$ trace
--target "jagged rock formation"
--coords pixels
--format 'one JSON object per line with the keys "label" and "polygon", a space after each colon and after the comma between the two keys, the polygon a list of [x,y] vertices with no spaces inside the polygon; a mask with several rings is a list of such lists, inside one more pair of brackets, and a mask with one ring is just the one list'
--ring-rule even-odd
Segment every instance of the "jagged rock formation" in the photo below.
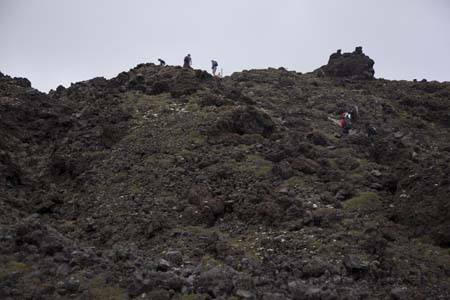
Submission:
{"label": "jagged rock formation", "polygon": [[[0,299],[7,299],[322,299],[448,299],[450,295],[449,228],[450,83],[373,80],[355,80],[367,70],[329,73],[348,78],[321,77],[278,69],[242,71],[219,81],[201,70],[143,64],[110,80],[97,78],[44,94],[33,89],[27,80],[0,75]],[[350,135],[341,137],[336,121],[342,113],[356,105],[360,114]],[[378,128],[379,134],[372,140],[365,135],[366,122]],[[331,59],[367,60],[361,53]]]}
{"label": "jagged rock formation", "polygon": [[374,62],[371,58],[364,54],[361,47],[356,47],[354,52],[350,53],[346,53],[342,54],[340,49],[335,53],[331,55],[327,64],[318,69],[314,71],[317,75],[321,76],[340,77],[345,77],[355,79],[373,79],[375,72],[373,68]]}

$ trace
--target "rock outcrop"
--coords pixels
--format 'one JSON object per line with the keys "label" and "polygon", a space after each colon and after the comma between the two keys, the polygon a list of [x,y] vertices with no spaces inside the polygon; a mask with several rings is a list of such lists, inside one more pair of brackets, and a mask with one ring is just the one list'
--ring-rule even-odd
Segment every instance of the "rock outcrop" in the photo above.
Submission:
{"label": "rock outcrop", "polygon": [[350,53],[344,53],[342,54],[340,49],[335,53],[331,55],[327,64],[318,69],[314,71],[318,76],[341,77],[349,78],[354,79],[373,79],[375,72],[373,67],[375,62],[368,56],[364,54],[361,47],[356,47],[354,52]]}

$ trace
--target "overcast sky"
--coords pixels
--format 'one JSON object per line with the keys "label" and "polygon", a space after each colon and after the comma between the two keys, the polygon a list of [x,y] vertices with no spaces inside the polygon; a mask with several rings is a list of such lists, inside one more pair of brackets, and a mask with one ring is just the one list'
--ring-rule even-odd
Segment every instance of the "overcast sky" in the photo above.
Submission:
{"label": "overcast sky", "polygon": [[363,45],[365,53],[375,60],[376,77],[392,79],[422,79],[450,81],[450,0],[220,0],[71,0],[0,0],[0,71],[11,76],[28,77],[32,82],[33,86],[43,91],[98,76],[112,77],[143,62],[155,62],[161,57],[170,65],[181,64],[186,53],[191,53],[194,67],[210,70],[210,59],[216,59],[226,75],[244,69],[275,67],[283,67],[301,72],[309,72],[326,63],[330,54],[340,47],[345,52],[353,51],[355,46]]}

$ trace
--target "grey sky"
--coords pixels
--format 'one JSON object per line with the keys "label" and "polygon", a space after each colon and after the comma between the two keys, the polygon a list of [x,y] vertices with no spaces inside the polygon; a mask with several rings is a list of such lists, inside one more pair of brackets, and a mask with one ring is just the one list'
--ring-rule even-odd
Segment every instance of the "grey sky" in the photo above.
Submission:
{"label": "grey sky", "polygon": [[355,46],[362,45],[366,54],[375,60],[376,77],[395,79],[422,79],[450,81],[450,0],[234,0],[136,0],[132,1],[104,0],[0,0],[0,71],[9,75],[27,77],[32,81],[34,87],[46,91],[60,84],[64,85],[98,76],[111,77],[142,62],[156,62],[160,56],[169,64],[181,64],[185,55],[191,52],[194,67],[210,70],[210,60],[216,58],[226,74],[245,69],[285,66],[289,70],[308,72],[326,63],[330,54],[340,47],[344,52],[353,51]]}

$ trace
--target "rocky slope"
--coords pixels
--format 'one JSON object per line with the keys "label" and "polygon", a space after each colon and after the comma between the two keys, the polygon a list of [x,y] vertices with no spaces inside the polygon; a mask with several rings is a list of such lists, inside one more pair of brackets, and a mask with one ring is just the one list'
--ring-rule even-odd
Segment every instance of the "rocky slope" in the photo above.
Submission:
{"label": "rocky slope", "polygon": [[[243,71],[218,80],[203,71],[143,64],[110,80],[97,78],[44,94],[32,88],[29,80],[0,75],[0,299],[7,299],[281,299],[450,299],[450,155],[450,83],[391,81],[373,78],[373,60],[356,50],[353,54],[334,55],[327,65],[308,75],[279,69]],[[356,106],[360,113],[349,136],[342,136],[336,123],[342,113]],[[370,140],[365,133],[366,122],[378,128],[379,134]]]}

